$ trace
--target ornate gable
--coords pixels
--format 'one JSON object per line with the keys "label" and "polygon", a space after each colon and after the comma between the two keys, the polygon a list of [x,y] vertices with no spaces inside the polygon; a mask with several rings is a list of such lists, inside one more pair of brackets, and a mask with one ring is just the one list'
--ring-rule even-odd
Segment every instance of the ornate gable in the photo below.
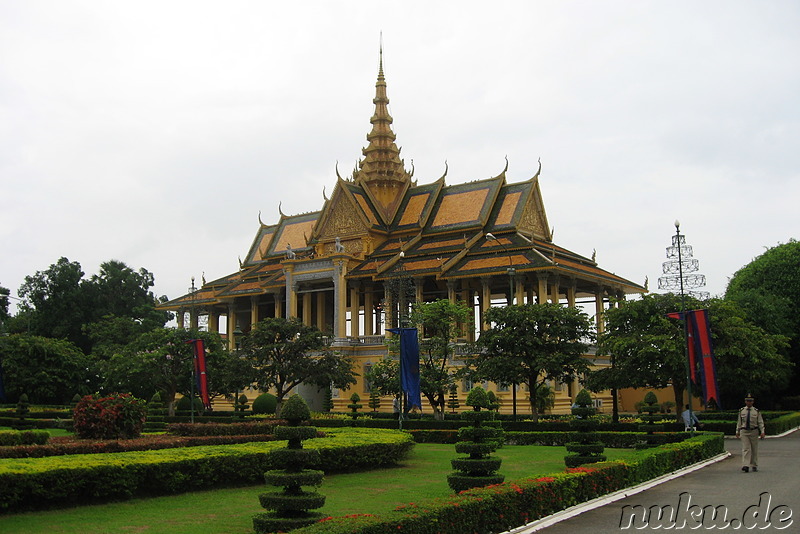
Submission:
{"label": "ornate gable", "polygon": [[[350,191],[346,183],[340,180],[337,184],[331,199],[327,202],[313,232],[313,240],[319,244],[317,248],[318,253],[329,254],[343,251],[349,254],[359,254],[363,248],[361,239],[367,235],[371,225],[377,222],[368,205],[362,206]],[[344,249],[337,250],[336,238],[340,239],[339,245]]]}
{"label": "ornate gable", "polygon": [[524,209],[517,228],[524,233],[531,235],[535,238],[547,241],[552,241],[552,237],[540,191],[537,172],[537,177],[533,178],[532,190]]}

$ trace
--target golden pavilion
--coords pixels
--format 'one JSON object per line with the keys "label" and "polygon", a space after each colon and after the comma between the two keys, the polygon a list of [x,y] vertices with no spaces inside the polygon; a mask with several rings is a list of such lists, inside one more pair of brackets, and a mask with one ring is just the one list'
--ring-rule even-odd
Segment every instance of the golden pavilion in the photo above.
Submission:
{"label": "golden pavilion", "polygon": [[[497,176],[448,186],[446,169],[442,177],[421,185],[404,165],[393,131],[381,54],[368,142],[352,175],[343,179],[337,169],[335,186],[319,211],[297,215],[283,215],[273,224],[260,223],[251,246],[237,272],[206,283],[190,293],[160,306],[176,312],[179,328],[198,326],[201,316],[209,331],[219,331],[223,316],[230,349],[237,346],[237,336],[247,333],[258,321],[267,317],[296,317],[328,334],[338,351],[357,360],[358,382],[353,388],[363,396],[368,390],[362,374],[371,364],[387,356],[386,329],[394,327],[403,315],[389,311],[398,309],[398,280],[410,287],[409,300],[430,301],[444,298],[463,301],[473,307],[477,329],[486,328],[481,316],[492,304],[550,302],[594,307],[598,330],[602,330],[601,313],[610,302],[629,294],[646,292],[646,288],[600,268],[594,260],[554,244],[539,185],[541,164],[526,182],[507,183],[506,168]],[[578,390],[577,384],[556,384],[556,411],[567,410]],[[334,392],[336,408],[346,405],[349,394]],[[462,341],[474,341],[479,332],[464,327]],[[493,387],[500,399],[510,395],[507,387]],[[599,395],[597,404],[610,403],[610,395]],[[529,410],[528,402],[522,401],[519,408]],[[503,411],[509,411],[509,402],[502,402]]]}

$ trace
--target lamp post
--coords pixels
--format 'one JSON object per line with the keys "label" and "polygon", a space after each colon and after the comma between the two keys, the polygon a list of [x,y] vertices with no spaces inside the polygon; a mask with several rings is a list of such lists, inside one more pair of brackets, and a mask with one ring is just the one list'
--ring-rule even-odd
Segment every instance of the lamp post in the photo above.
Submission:
{"label": "lamp post", "polygon": [[[486,232],[485,236],[488,241],[494,241],[502,247],[509,260],[509,265],[507,268],[507,272],[509,276],[509,295],[507,299],[507,305],[511,307],[514,303],[514,285],[515,269],[507,248],[499,239],[490,232]],[[517,416],[517,384],[514,380],[512,383],[512,420],[516,422]]]}
{"label": "lamp post", "polygon": [[684,361],[686,373],[687,387],[687,402],[689,414],[690,430],[694,427],[690,424],[693,420],[692,415],[692,393],[691,370],[688,355],[688,326],[686,314],[685,297],[682,258],[682,250],[683,245],[680,230],[680,223],[677,219],[674,224],[676,229],[676,238],[678,259],[679,279],[681,302],[681,315],[683,330],[683,339]]}
{"label": "lamp post", "polygon": [[[193,351],[191,361],[190,400],[190,422],[194,423],[195,408],[194,404],[195,396],[195,383],[196,379],[195,372],[195,365],[194,344],[192,346]],[[195,300],[196,294],[195,278],[191,276],[191,286],[189,289],[191,297],[190,328],[195,324],[196,318]]]}
{"label": "lamp post", "polygon": [[679,290],[680,298],[680,313],[683,329],[684,353],[690,421],[692,413],[691,405],[692,399],[692,370],[688,356],[688,326],[686,314],[686,294],[701,300],[708,299],[709,295],[706,291],[692,291],[705,285],[705,276],[696,273],[700,267],[697,259],[693,259],[692,247],[686,243],[685,235],[680,233],[680,223],[677,219],[674,224],[677,232],[672,236],[672,245],[666,249],[668,261],[662,264],[664,276],[660,277],[658,281],[658,289],[673,290]]}

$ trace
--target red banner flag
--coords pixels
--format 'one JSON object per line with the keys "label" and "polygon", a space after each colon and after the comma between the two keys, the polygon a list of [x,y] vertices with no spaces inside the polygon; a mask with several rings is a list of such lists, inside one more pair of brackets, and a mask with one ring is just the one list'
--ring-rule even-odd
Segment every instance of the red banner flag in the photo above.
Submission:
{"label": "red banner flag", "polygon": [[[715,362],[712,348],[710,326],[708,320],[708,310],[703,309],[686,312],[687,348],[690,371],[690,378],[692,382],[701,386],[704,404],[708,404],[713,399],[717,407],[721,407],[718,387],[716,377]],[[666,314],[669,318],[682,319],[683,313],[674,312]],[[697,370],[699,366],[700,380],[697,379]]]}
{"label": "red banner flag", "polygon": [[710,327],[708,319],[708,311],[704,309],[689,312],[689,323],[694,334],[694,342],[696,351],[699,355],[700,365],[701,381],[704,403],[708,403],[712,398],[718,407],[721,407],[718,387],[716,377],[715,362],[713,352]]}
{"label": "red banner flag", "polygon": [[[687,324],[687,350],[689,362],[690,379],[693,383],[697,383],[696,373],[697,361],[695,346],[693,342],[693,334],[690,326]],[[672,313],[668,313],[667,317],[675,319],[682,319],[682,313],[676,312]]]}
{"label": "red banner flag", "polygon": [[207,380],[206,363],[206,357],[204,343],[202,339],[195,339],[188,342],[192,344],[194,351],[194,363],[195,377],[199,394],[202,402],[205,408],[210,410],[211,406]]}

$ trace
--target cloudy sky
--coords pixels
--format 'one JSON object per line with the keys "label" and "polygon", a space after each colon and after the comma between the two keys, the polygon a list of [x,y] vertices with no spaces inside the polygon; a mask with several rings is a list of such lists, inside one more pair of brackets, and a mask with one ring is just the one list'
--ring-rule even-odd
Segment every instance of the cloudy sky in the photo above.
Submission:
{"label": "cloudy sky", "polygon": [[104,260],[117,259],[155,273],[157,294],[173,298],[185,293],[193,276],[210,280],[236,271],[258,228],[258,213],[267,224],[277,222],[279,202],[287,215],[318,210],[336,182],[335,163],[344,177],[356,165],[370,127],[380,36],[383,32],[384,64],[397,142],[420,184],[437,180],[449,164],[448,185],[497,176],[509,159],[508,181],[528,180],[542,160],[541,188],[556,243],[589,257],[595,248],[600,266],[654,289],[678,218],[713,294],[723,294],[729,276],[767,248],[800,236],[800,4],[794,1],[650,1],[394,2],[141,1],[137,2],[0,0],[0,284],[16,292],[26,275],[45,269],[63,255],[80,263],[89,277]]}

